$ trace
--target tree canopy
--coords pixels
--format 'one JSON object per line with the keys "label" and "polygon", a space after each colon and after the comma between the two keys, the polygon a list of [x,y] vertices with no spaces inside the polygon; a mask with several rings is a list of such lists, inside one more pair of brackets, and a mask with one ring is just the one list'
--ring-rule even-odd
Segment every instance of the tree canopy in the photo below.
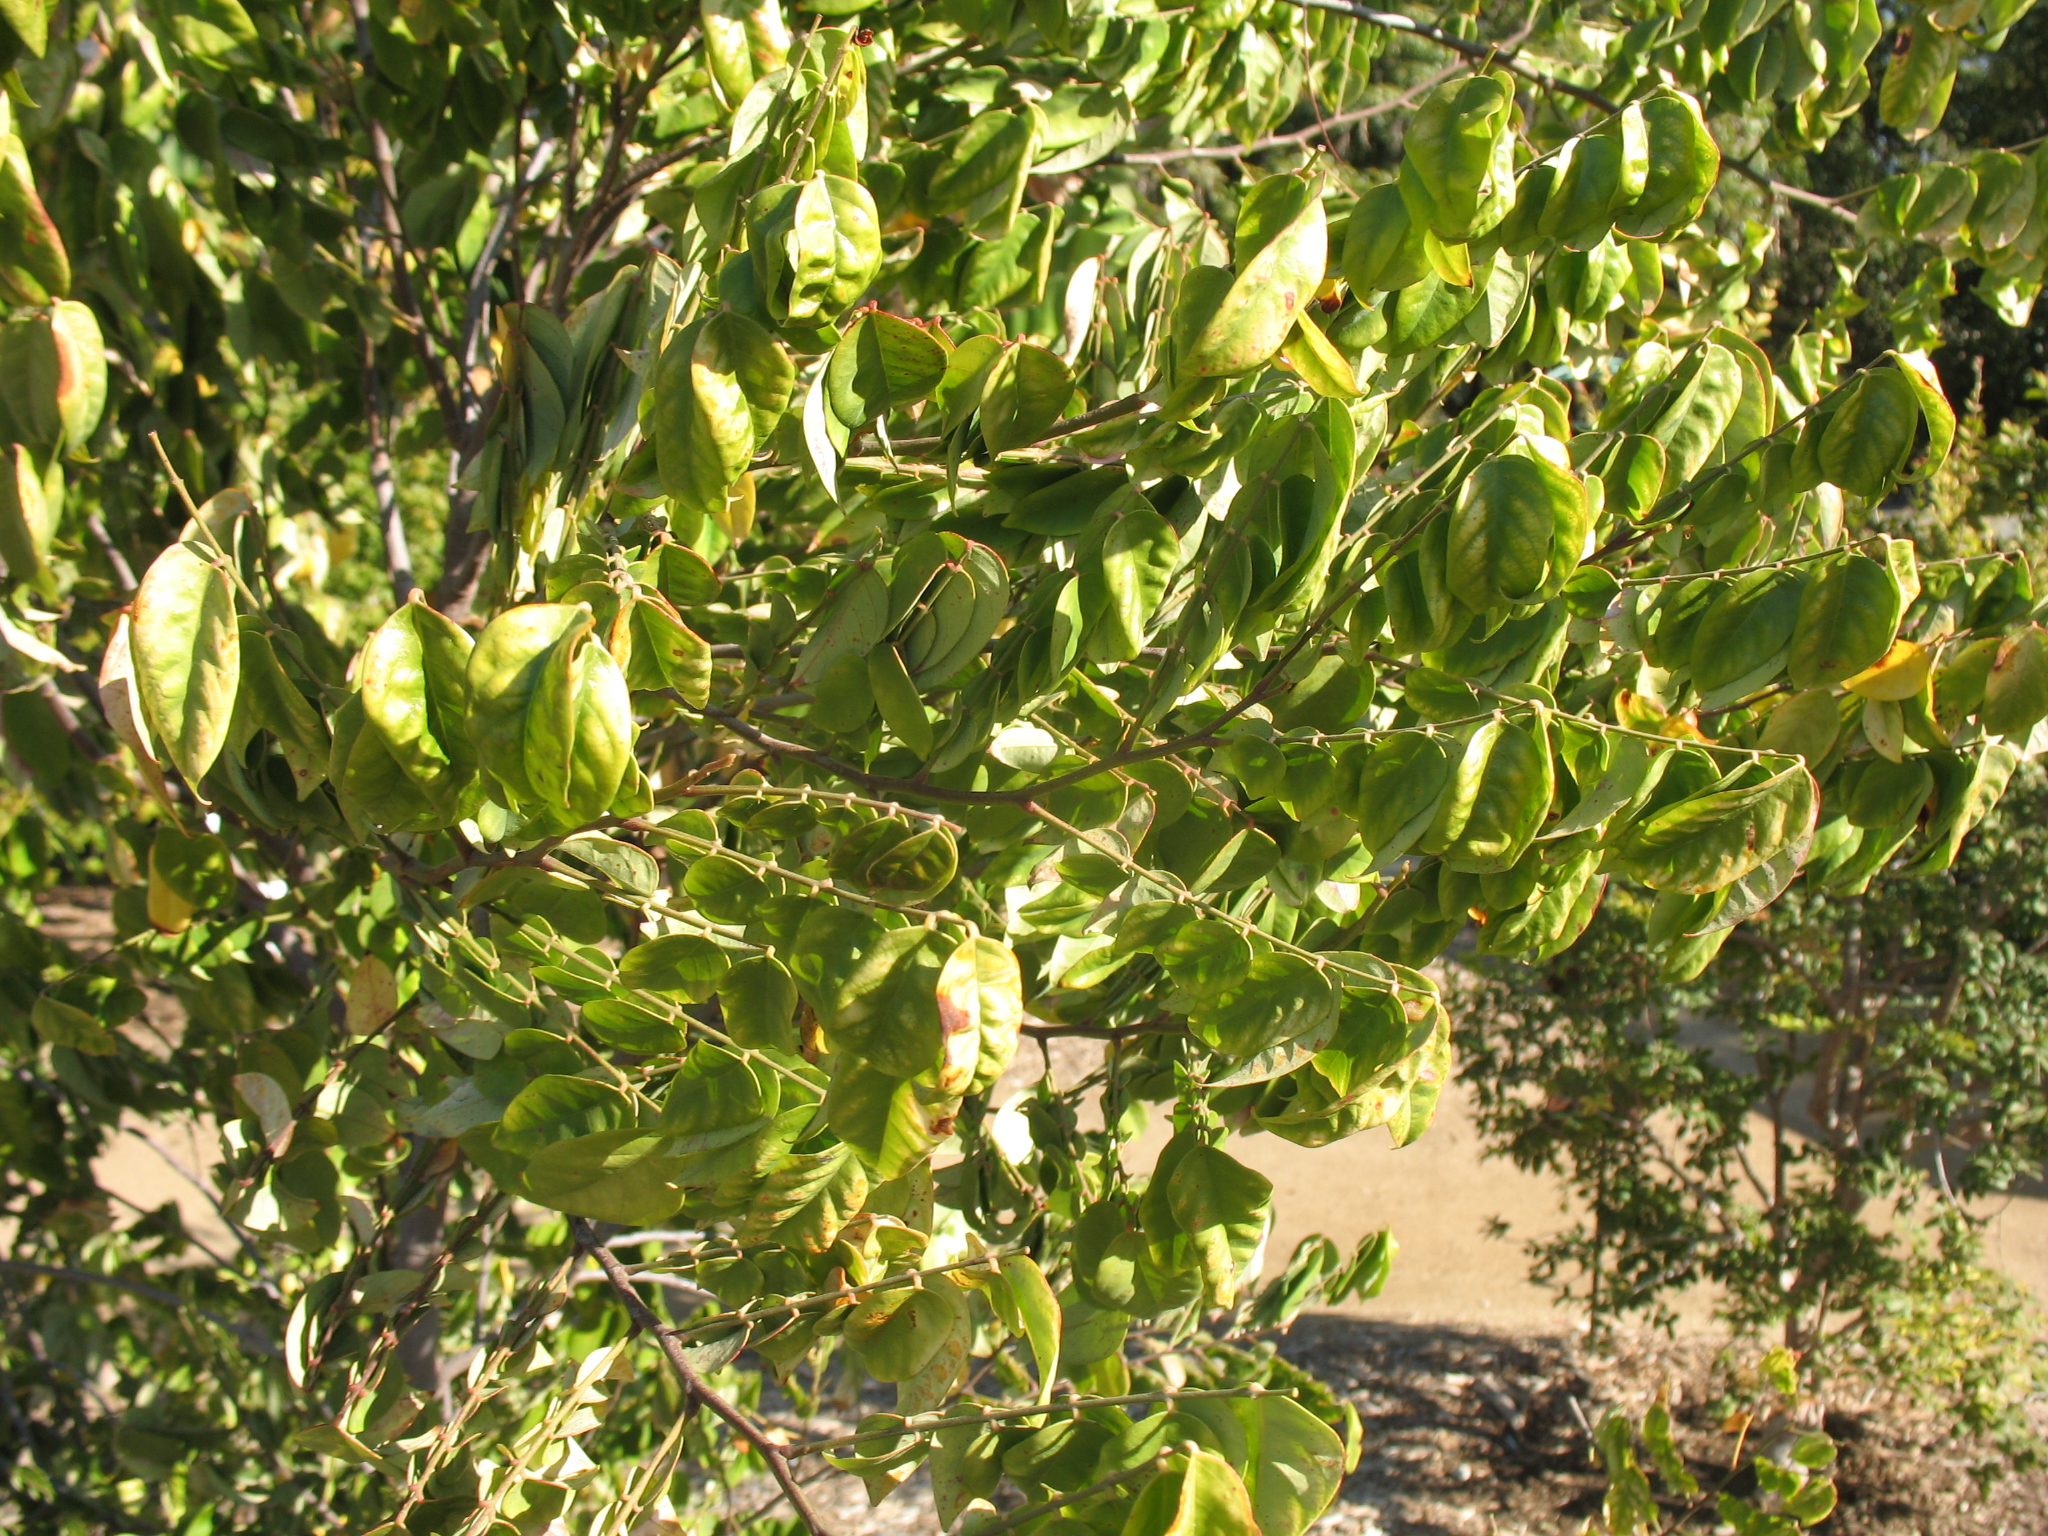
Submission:
{"label": "tree canopy", "polygon": [[[1213,1340],[1378,1288],[1392,1241],[1264,1255],[1273,1192],[1230,1139],[1423,1135],[1453,1062],[1432,961],[1474,924],[1484,954],[1549,961],[1624,889],[1669,976],[1688,977],[1785,892],[1947,872],[2048,718],[2048,638],[2018,549],[1924,550],[1888,512],[1948,459],[1958,422],[1931,356],[1958,273],[2002,326],[2026,326],[2048,256],[2043,150],[1943,132],[1953,82],[1995,56],[2028,0],[1880,10],[1873,0],[1720,0],[1382,13],[1337,0],[590,3],[0,3],[10,69],[0,133],[1,680],[10,775],[0,1131],[23,1337],[2,1345],[12,1507],[25,1530],[666,1531],[742,1522],[704,1482],[759,1474],[762,1518],[819,1530],[798,1479],[822,1457],[884,1496],[923,1466],[949,1529],[1301,1535],[1358,1455],[1356,1411],[1270,1353]],[[198,1267],[172,1210],[116,1221],[90,1165],[120,1120],[202,1113],[222,1128],[219,1204],[238,1246]],[[67,949],[30,919],[55,883],[109,890],[110,944]],[[895,1389],[850,1435],[796,1440],[771,1421],[871,1382]],[[1812,164],[1846,133],[1880,144],[1882,180],[1814,192]],[[1833,1505],[1818,1450],[1764,1478],[1802,1524]],[[1100,1046],[1076,1081],[1019,1069],[1060,1038]],[[152,988],[184,1005],[168,1033],[140,1022]],[[1864,270],[1891,274],[1874,343]]]}

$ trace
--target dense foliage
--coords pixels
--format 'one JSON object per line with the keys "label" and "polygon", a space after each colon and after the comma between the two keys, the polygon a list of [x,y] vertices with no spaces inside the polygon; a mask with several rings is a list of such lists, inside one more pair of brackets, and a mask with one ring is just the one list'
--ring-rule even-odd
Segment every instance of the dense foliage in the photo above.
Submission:
{"label": "dense foliage", "polygon": [[[2019,552],[1918,550],[1881,509],[1947,459],[1957,424],[1927,351],[1956,264],[2003,324],[2024,324],[2048,258],[2038,151],[1936,152],[1955,74],[1998,48],[2026,0],[1883,14],[1871,0],[1736,0],[1409,17],[1323,0],[746,4],[0,4],[12,71],[0,135],[4,714],[12,785],[1,1107],[12,1249],[0,1405],[10,1517],[25,1529],[649,1531],[813,1519],[797,1475],[829,1461],[884,1495],[923,1465],[948,1526],[1300,1536],[1358,1453],[1356,1413],[1264,1352],[1204,1339],[1378,1286],[1391,1244],[1307,1242],[1259,1287],[1272,1192],[1228,1138],[1423,1134],[1451,1063],[1448,1017],[1423,967],[1477,917],[1489,955],[1557,957],[1609,901],[1684,975],[1780,897],[1949,868],[2048,716],[2048,638]],[[202,1112],[221,1123],[220,1206],[239,1246],[196,1267],[171,1209],[116,1220],[90,1165],[118,1122]],[[1803,159],[1865,111],[1923,152],[1853,199],[1805,191]],[[1844,281],[1802,315],[1775,309],[1773,223],[1788,202],[1829,221]],[[1772,1531],[1826,1515],[1825,1447],[1802,1441],[1721,1514]],[[112,947],[68,951],[31,916],[56,882],[111,888]],[[1921,267],[1889,314],[1891,349],[1857,349],[1854,274],[1874,250]],[[1099,1066],[994,1098],[1020,1043],[1100,1041]],[[788,1422],[871,1381],[895,1391],[852,1435],[792,1443]],[[153,1034],[139,1018],[152,987],[182,1002],[182,1027]]]}
{"label": "dense foliage", "polygon": [[[1645,906],[1612,898],[1573,951],[1535,969],[1484,961],[1457,973],[1458,1044],[1490,1144],[1520,1165],[1562,1174],[1586,1213],[1568,1232],[1531,1243],[1538,1276],[1568,1294],[1602,1326],[1633,1312],[1669,1320],[1674,1297],[1705,1282],[1738,1333],[1776,1335],[1815,1375],[1855,1394],[1876,1381],[1927,1400],[1967,1428],[1991,1435],[2009,1463],[2038,1461],[2043,1449],[2026,1408],[2048,1383],[2039,1303],[1986,1264],[1979,1232],[2007,1194],[2048,1168],[2048,914],[2043,902],[2048,783],[2030,766],[1967,841],[1944,878],[1810,872],[1694,977],[1647,952]],[[2037,549],[2043,446],[2030,423],[2008,422],[1991,438],[1966,428],[1954,459],[1919,506],[1889,510],[1925,543],[1966,550],[2002,540]]]}

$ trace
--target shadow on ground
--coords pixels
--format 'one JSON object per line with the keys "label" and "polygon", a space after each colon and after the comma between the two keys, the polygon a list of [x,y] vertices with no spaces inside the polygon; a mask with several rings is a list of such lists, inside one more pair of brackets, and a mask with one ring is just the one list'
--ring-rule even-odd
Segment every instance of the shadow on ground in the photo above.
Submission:
{"label": "shadow on ground", "polygon": [[[1749,1492],[1751,1481],[1727,1477],[1737,1439],[1725,1431],[1715,1350],[1698,1342],[1637,1335],[1595,1351],[1575,1337],[1313,1315],[1299,1320],[1280,1345],[1281,1352],[1351,1399],[1365,1428],[1363,1455],[1333,1508],[1314,1527],[1316,1536],[1574,1536],[1600,1514],[1606,1479],[1594,1466],[1591,1430],[1610,1409],[1638,1418],[1662,1392],[1673,1410],[1677,1443],[1705,1491]],[[1961,1443],[1942,1426],[1874,1393],[1847,1396],[1825,1425],[1841,1445],[1840,1508],[1816,1536],[2037,1536],[2048,1531],[2048,1473],[2015,1473],[1981,1491],[1972,1474],[1985,1452]],[[873,1510],[856,1480],[836,1475],[820,1479],[816,1491],[834,1536],[931,1536],[938,1530],[922,1473]],[[1679,1527],[1698,1536],[1726,1529],[1709,1506]],[[1667,1521],[1678,1521],[1684,1506],[1666,1502]]]}

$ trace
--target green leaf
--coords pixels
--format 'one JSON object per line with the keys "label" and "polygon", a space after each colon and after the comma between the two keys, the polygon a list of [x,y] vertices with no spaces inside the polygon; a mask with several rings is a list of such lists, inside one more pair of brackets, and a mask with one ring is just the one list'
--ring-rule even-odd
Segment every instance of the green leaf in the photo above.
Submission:
{"label": "green leaf", "polygon": [[1331,1506],[1343,1482],[1345,1457],[1343,1442],[1330,1428],[1296,1401],[1269,1393],[1255,1398],[1231,1400],[1231,1408],[1244,1431],[1246,1453],[1243,1478],[1261,1536],[1301,1536]]}
{"label": "green leaf", "polygon": [[1363,1237],[1342,1272],[1331,1280],[1326,1290],[1326,1299],[1333,1304],[1350,1297],[1362,1301],[1378,1297],[1390,1276],[1399,1245],[1389,1230],[1383,1229]]}
{"label": "green leaf", "polygon": [[23,141],[12,132],[0,132],[0,293],[16,304],[38,305],[65,297],[71,284],[71,265],[60,233],[42,201]]}
{"label": "green leaf", "polygon": [[1272,1187],[1269,1181],[1213,1146],[1194,1146],[1175,1163],[1165,1194],[1174,1221],[1194,1244],[1211,1300],[1218,1307],[1234,1306],[1246,1264],[1263,1239],[1268,1221]]}
{"label": "green leaf", "polygon": [[1796,766],[1753,783],[1737,785],[1679,801],[1632,825],[1613,845],[1606,867],[1657,890],[1706,896],[1741,879],[1813,829],[1818,798],[1811,775],[1804,766]]}
{"label": "green leaf", "polygon": [[529,1158],[554,1142],[600,1133],[631,1129],[636,1121],[632,1104],[619,1089],[593,1079],[550,1074],[538,1077],[522,1088],[507,1107],[493,1139],[501,1150]]}
{"label": "green leaf", "polygon": [[1665,1402],[1660,1399],[1646,1413],[1643,1423],[1643,1440],[1663,1481],[1673,1494],[1687,1499],[1696,1497],[1700,1490],[1672,1436],[1670,1414]]}
{"label": "green leaf", "polygon": [[946,375],[949,357],[937,334],[918,323],[876,310],[863,315],[847,330],[834,350],[826,370],[827,399],[836,418],[848,428],[858,428],[927,397]]}
{"label": "green leaf", "polygon": [[1640,1532],[1654,1532],[1662,1524],[1662,1516],[1646,1478],[1636,1462],[1632,1434],[1627,1419],[1618,1412],[1611,1412],[1602,1419],[1594,1438],[1605,1465],[1608,1485],[1602,1511],[1606,1528],[1614,1536],[1636,1536]]}
{"label": "green leaf", "polygon": [[166,548],[149,567],[138,588],[131,615],[130,645],[135,675],[148,721],[168,757],[192,786],[204,779],[226,744],[240,679],[241,653],[233,588],[227,575],[190,544],[181,541]]}
{"label": "green leaf", "polygon": [[1664,448],[1667,456],[1664,490],[1667,494],[1700,473],[1732,421],[1741,402],[1744,380],[1742,368],[1732,350],[1709,342],[1674,378],[1683,380],[1647,431]]}
{"label": "green leaf", "polygon": [[1888,652],[1899,624],[1902,606],[1898,585],[1886,567],[1864,555],[1849,552],[1820,563],[1806,583],[1789,647],[1788,672],[1794,687],[1808,689],[1837,685],[1868,667]]}
{"label": "green leaf", "polygon": [[630,1227],[656,1226],[675,1214],[684,1194],[675,1180],[677,1160],[660,1154],[667,1140],[658,1134],[630,1128],[621,1128],[550,1142],[532,1154],[521,1179],[524,1196],[547,1208]]}
{"label": "green leaf", "polygon": [[1253,957],[1252,946],[1236,926],[1218,919],[1203,919],[1185,923],[1155,945],[1158,958],[1175,985],[1199,997],[1214,993],[1243,981],[1250,973]]}
{"label": "green leaf", "polygon": [[156,927],[167,932],[181,931],[194,913],[209,911],[233,898],[235,883],[229,850],[223,840],[210,833],[187,836],[172,825],[158,826],[149,849],[149,916]]}
{"label": "green leaf", "polygon": [[710,1151],[740,1142],[765,1129],[779,1108],[775,1075],[710,1042],[699,1042],[690,1049],[681,1069],[671,1078],[658,1127],[665,1136],[674,1138],[667,1149],[679,1156]]}
{"label": "green leaf", "polygon": [[752,1049],[777,1050],[794,1054],[799,1045],[794,1020],[798,996],[795,982],[781,961],[772,955],[758,955],[737,962],[720,978],[717,989],[723,1031],[738,1045]]}
{"label": "green leaf", "polygon": [[1401,732],[1382,738],[1358,761],[1356,787],[1343,800],[1343,809],[1358,823],[1361,837],[1380,867],[1403,853],[1427,828],[1452,780],[1452,758],[1445,738],[1420,732]]}
{"label": "green leaf", "polygon": [[644,592],[623,609],[630,632],[625,674],[629,686],[635,689],[673,688],[685,703],[701,709],[709,700],[712,671],[711,645],[686,625],[665,598]]}
{"label": "green leaf", "polygon": [[1772,709],[1757,743],[1763,750],[1794,753],[1804,757],[1810,766],[1820,763],[1834,747],[1840,731],[1840,708],[1833,695],[1824,688],[1814,688],[1786,697]]}
{"label": "green leaf", "polygon": [[760,1243],[772,1238],[813,1254],[824,1252],[866,1200],[869,1184],[861,1163],[851,1148],[840,1143],[812,1153],[793,1153],[779,1161],[754,1195],[740,1230],[741,1243]]}
{"label": "green leaf", "polygon": [[964,423],[979,406],[990,370],[1005,350],[1003,342],[994,335],[975,335],[967,338],[949,354],[945,373],[933,392],[935,405],[944,413],[943,424],[949,432]]}
{"label": "green leaf", "polygon": [[26,50],[38,60],[44,56],[47,41],[47,10],[42,0],[0,0],[0,13]]}
{"label": "green leaf", "polygon": [[1184,373],[1196,377],[1225,377],[1245,373],[1271,359],[1280,349],[1322,278],[1326,261],[1327,234],[1319,190],[1308,178],[1283,173],[1258,182],[1240,207],[1236,243],[1236,277],[1181,359]]}
{"label": "green leaf", "polygon": [[1149,625],[1180,559],[1180,541],[1172,526],[1133,490],[1115,493],[1095,514],[1095,521],[1076,558],[1079,574],[1079,602],[1089,621],[1082,642],[1083,653],[1095,662],[1117,662],[1135,659],[1146,640]]}
{"label": "green leaf", "polygon": [[1838,1500],[1837,1489],[1831,1480],[1815,1477],[1803,1483],[1797,1490],[1786,1496],[1783,1507],[1785,1513],[1802,1526],[1814,1526],[1827,1519],[1835,1510]]}
{"label": "green leaf", "polygon": [[[943,1059],[944,1040],[936,989],[944,966],[943,941],[920,927],[897,928],[866,939],[858,953],[839,963],[830,987],[813,1006],[836,1048],[851,1051],[895,1078],[910,1080],[934,1069]],[[812,960],[813,919],[806,919],[791,962],[801,988]]]}
{"label": "green leaf", "polygon": [[1698,104],[1688,95],[1662,87],[1641,101],[1648,142],[1648,166],[1643,188],[1614,221],[1618,232],[1635,239],[1661,240],[1670,238],[1695,219],[1719,177],[1721,152],[1703,121]]}
{"label": "green leaf", "polygon": [[47,562],[57,530],[58,509],[52,507],[45,491],[45,478],[27,447],[17,443],[4,449],[4,462],[0,462],[0,558],[5,560],[9,574],[18,581],[41,583],[47,577]]}
{"label": "green leaf", "polygon": [[268,638],[253,629],[245,629],[241,636],[241,681],[237,699],[262,727],[272,734],[288,761],[298,800],[305,800],[325,778],[332,751],[330,732],[317,710],[285,673]]}
{"label": "green leaf", "polygon": [[1939,126],[1947,106],[1964,46],[1963,34],[1936,26],[1932,17],[1922,13],[1914,24],[1901,30],[1901,40],[1908,43],[1903,52],[1895,52],[1885,69],[1879,93],[1880,119],[1912,143],[1925,137]]}
{"label": "green leaf", "polygon": [[2005,639],[1997,649],[1985,681],[1983,701],[1977,713],[1986,732],[2021,740],[2042,718],[2048,718],[2048,630],[2031,623]]}
{"label": "green leaf", "polygon": [[901,1382],[919,1373],[949,1344],[963,1344],[970,1325],[964,1295],[948,1280],[941,1276],[932,1285],[870,1292],[851,1307],[843,1331],[870,1374],[880,1381]]}
{"label": "green leaf", "polygon": [[1384,182],[1363,192],[1348,219],[1341,266],[1346,282],[1362,301],[1372,293],[1403,289],[1420,280],[1430,269],[1422,241],[1423,226],[1412,217],[1397,184]]}
{"label": "green leaf", "polygon": [[[1929,433],[1929,449],[1926,459],[1916,471],[1900,475],[1900,484],[1913,483],[1928,478],[1946,462],[1956,436],[1956,419],[1931,362],[1924,354],[1892,352],[1887,355],[1913,392]],[[1894,540],[1886,547],[1891,551],[1911,548],[1906,541]]]}
{"label": "green leaf", "polygon": [[850,1061],[837,1071],[826,1098],[827,1122],[833,1134],[860,1154],[879,1183],[895,1179],[923,1160],[938,1140],[914,1084],[866,1062]]}
{"label": "green leaf", "polygon": [[935,999],[942,1036],[942,1054],[933,1086],[945,1094],[963,1094],[975,1084],[991,1082],[1008,1068],[1016,1049],[1024,1017],[1023,980],[1016,956],[1007,944],[987,936],[972,936],[962,941],[942,966],[936,984]]}
{"label": "green leaf", "polygon": [[744,923],[770,894],[768,886],[761,876],[735,858],[720,854],[714,854],[693,862],[683,879],[683,889],[692,899],[697,909],[716,923]]}
{"label": "green leaf", "polygon": [[1570,250],[1587,250],[1604,242],[1616,213],[1644,191],[1649,167],[1649,145],[1641,107],[1633,103],[1563,147],[1558,156],[1559,172],[1538,221],[1539,232],[1556,238]]}
{"label": "green leaf", "polygon": [[951,1530],[971,1501],[992,1496],[1001,1480],[1003,1441],[991,1425],[955,1425],[936,1431],[928,1468],[935,1512],[943,1528]]}
{"label": "green leaf", "polygon": [[1919,392],[1901,369],[1887,366],[1866,371],[1849,386],[1827,422],[1819,450],[1820,467],[1828,480],[1864,498],[1880,496],[1897,478],[1912,447],[1920,415]]}
{"label": "green leaf", "polygon": [[[273,1159],[281,1158],[292,1141],[295,1128],[294,1108],[284,1088],[275,1078],[260,1072],[235,1073],[233,1083],[237,1096],[257,1118],[264,1143]],[[48,1038],[47,1030],[40,1026],[40,1010],[50,999],[38,999],[39,1029]]]}
{"label": "green leaf", "polygon": [[1575,566],[1580,546],[1568,534],[1575,529],[1582,540],[1587,513],[1584,487],[1574,474],[1537,453],[1508,452],[1483,464],[1466,479],[1450,524],[1446,578],[1452,594],[1475,612],[1526,601],[1550,583],[1561,530]]}
{"label": "green leaf", "polygon": [[1050,1402],[1060,1356],[1062,1316],[1056,1299],[1036,1261],[1024,1253],[1008,1253],[999,1260],[1003,1296],[1007,1299],[1006,1320],[1029,1341],[1039,1379],[1037,1402]]}
{"label": "green leaf", "polygon": [[994,110],[980,113],[951,145],[947,160],[931,175],[926,194],[927,204],[936,215],[970,210],[991,199],[1009,204],[1013,215],[1015,198],[1021,196],[1023,180],[1033,156],[1037,135],[1029,113]]}
{"label": "green leaf", "polygon": [[882,643],[867,653],[867,678],[877,709],[892,732],[920,759],[929,758],[934,744],[932,725],[923,702],[897,647]]}
{"label": "green leaf", "polygon": [[1021,342],[1008,345],[990,362],[979,396],[982,437],[992,453],[1031,445],[1046,436],[1065,413],[1074,388],[1067,367],[1055,354],[1033,343]]}
{"label": "green leaf", "polygon": [[418,600],[407,603],[372,634],[359,659],[358,674],[365,717],[406,775],[429,799],[449,802],[475,770],[468,735],[469,690],[467,670],[475,643],[470,634]]}
{"label": "green leaf", "polygon": [[1538,714],[1488,721],[1472,734],[1420,847],[1440,854],[1448,867],[1472,873],[1498,872],[1510,868],[1521,858],[1546,817],[1555,785],[1546,716]]}
{"label": "green leaf", "polygon": [[1693,682],[1711,709],[1763,686],[1786,663],[1800,612],[1805,583],[1798,570],[1785,569],[1752,573],[1729,583],[1699,620],[1691,651]]}
{"label": "green leaf", "polygon": [[1171,1468],[1141,1493],[1125,1525],[1122,1536],[1262,1536],[1245,1486],[1228,1460],[1198,1447],[1187,1457],[1183,1466]]}
{"label": "green leaf", "polygon": [[1399,185],[1412,217],[1447,242],[1466,242],[1486,233],[1506,214],[1515,190],[1511,137],[1506,130],[1513,111],[1513,88],[1503,73],[1469,75],[1436,88],[1417,110],[1406,129]]}
{"label": "green leaf", "polygon": [[1190,1019],[1190,1029],[1201,1040],[1230,1059],[1246,1058],[1314,1030],[1331,1019],[1337,1005],[1337,989],[1324,972],[1306,960],[1294,955],[1268,954],[1254,958],[1244,979],[1199,1002]]}
{"label": "green leaf", "polygon": [[754,451],[767,447],[793,396],[795,368],[786,350],[762,325],[728,308],[709,317],[698,342],[715,371],[732,375],[745,399],[752,423]]}
{"label": "green leaf", "polygon": [[[87,1055],[110,1056],[117,1054],[118,1044],[114,1035],[93,1015],[80,1008],[47,995],[36,997],[31,1010],[31,1023],[37,1035],[47,1044],[71,1049]],[[290,1127],[289,1105],[286,1105],[285,1129]]]}
{"label": "green leaf", "polygon": [[699,934],[668,934],[651,939],[628,950],[619,963],[620,983],[633,990],[676,994],[695,1002],[710,996],[731,965],[729,954],[714,941]]}
{"label": "green leaf", "polygon": [[724,312],[701,325],[679,332],[660,356],[655,379],[655,438],[663,485],[670,497],[687,510],[710,514],[723,509],[728,491],[746,470],[754,450],[754,414],[740,372],[746,357],[739,329],[752,323]]}
{"label": "green leaf", "polygon": [[573,750],[575,727],[572,663],[575,646],[592,625],[590,611],[573,605],[538,603],[512,608],[493,619],[476,641],[465,674],[470,700],[470,735],[478,755],[479,769],[501,805],[528,805],[542,797],[528,769],[528,736],[543,733],[554,740],[556,782],[566,782],[568,752]]}

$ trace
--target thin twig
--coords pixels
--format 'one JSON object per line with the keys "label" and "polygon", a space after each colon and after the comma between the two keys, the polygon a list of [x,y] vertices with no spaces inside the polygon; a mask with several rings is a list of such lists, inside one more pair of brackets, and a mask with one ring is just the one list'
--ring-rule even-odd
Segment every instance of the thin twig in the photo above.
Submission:
{"label": "thin twig", "polygon": [[1026,804],[1034,799],[1117,768],[1173,756],[1192,747],[1215,745],[1212,736],[1206,732],[1147,747],[1116,753],[1069,772],[1020,789],[1004,791],[968,791],[932,783],[873,774],[812,749],[768,735],[742,719],[712,706],[700,711],[703,715],[773,754],[804,760],[847,780],[917,798],[970,805]]}
{"label": "thin twig", "polygon": [[1112,163],[1163,164],[1186,159],[1236,159],[1270,150],[1308,143],[1318,138],[1328,139],[1330,131],[1410,106],[1417,98],[1457,73],[1465,66],[1453,63],[1399,95],[1355,110],[1331,116],[1305,129],[1265,136],[1248,144],[1130,151],[1108,157]]}
{"label": "thin twig", "polygon": [[1341,0],[1285,0],[1291,5],[1351,16],[1393,31],[1413,35],[1483,64],[1492,63],[1540,87],[1568,95],[1610,114],[1620,110],[1620,105],[1595,90],[1537,71],[1518,62],[1513,44],[1491,44],[1463,38],[1428,23],[1419,22],[1401,14],[1376,11]]}
{"label": "thin twig", "polygon": [[1145,1404],[1173,1404],[1186,1400],[1272,1396],[1295,1397],[1294,1389],[1271,1389],[1254,1382],[1248,1386],[1180,1391],[1169,1390],[1104,1397],[1066,1396],[1048,1403],[989,1407],[975,1413],[927,1420],[909,1419],[899,1426],[809,1441],[787,1448],[790,1459],[868,1442],[1035,1415],[1053,1415],[1088,1408],[1118,1407]]}
{"label": "thin twig", "polygon": [[1781,198],[1817,208],[1854,225],[1859,223],[1858,214],[1840,205],[1838,200],[1772,178],[1754,168],[1743,159],[1727,158],[1724,164],[1761,188]]}

